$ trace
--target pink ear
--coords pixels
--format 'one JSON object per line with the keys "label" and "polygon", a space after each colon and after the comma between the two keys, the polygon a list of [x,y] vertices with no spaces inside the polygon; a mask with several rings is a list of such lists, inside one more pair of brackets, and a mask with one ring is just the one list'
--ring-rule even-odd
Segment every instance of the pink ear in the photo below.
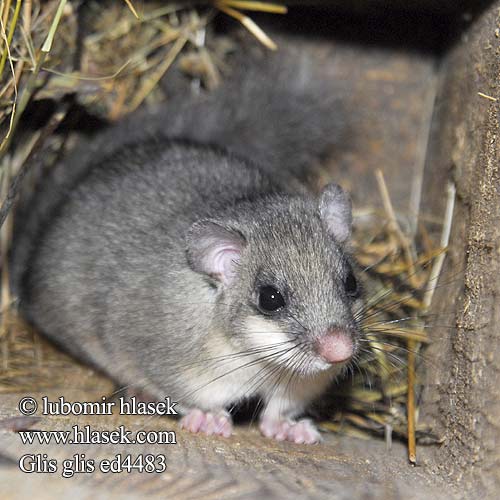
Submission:
{"label": "pink ear", "polygon": [[336,239],[338,243],[343,244],[347,242],[351,235],[352,225],[352,210],[350,196],[338,185],[333,183],[327,185],[323,190],[321,194],[319,204],[320,216],[332,236]]}
{"label": "pink ear", "polygon": [[222,226],[215,222],[206,220],[197,222],[190,228],[187,239],[188,245],[187,253],[189,263],[194,270],[208,275],[227,285],[233,280],[242,251],[246,243],[245,239],[239,232]]}

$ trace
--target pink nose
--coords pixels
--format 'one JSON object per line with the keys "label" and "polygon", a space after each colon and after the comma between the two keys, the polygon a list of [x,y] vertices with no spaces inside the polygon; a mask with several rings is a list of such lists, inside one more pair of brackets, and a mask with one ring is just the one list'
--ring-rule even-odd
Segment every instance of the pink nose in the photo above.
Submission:
{"label": "pink nose", "polygon": [[331,330],[325,335],[318,340],[317,345],[318,354],[326,361],[330,363],[339,363],[348,360],[353,354],[353,343],[350,334],[345,330],[338,328],[336,328]]}

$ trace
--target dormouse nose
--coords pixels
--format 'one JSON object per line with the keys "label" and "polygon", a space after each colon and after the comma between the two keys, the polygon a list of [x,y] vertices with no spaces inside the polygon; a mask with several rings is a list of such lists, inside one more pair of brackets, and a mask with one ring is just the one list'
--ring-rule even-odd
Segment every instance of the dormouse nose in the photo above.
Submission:
{"label": "dormouse nose", "polygon": [[316,345],[318,354],[326,361],[330,363],[340,363],[346,361],[353,356],[354,347],[352,338],[352,334],[347,328],[334,327],[329,329],[327,333],[321,336],[318,340]]}

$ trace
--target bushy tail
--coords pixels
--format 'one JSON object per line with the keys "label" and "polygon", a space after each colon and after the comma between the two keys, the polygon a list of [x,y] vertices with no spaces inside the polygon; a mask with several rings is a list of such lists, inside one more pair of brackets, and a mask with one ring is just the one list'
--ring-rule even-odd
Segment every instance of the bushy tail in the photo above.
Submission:
{"label": "bushy tail", "polygon": [[[13,288],[29,264],[30,249],[38,231],[43,231],[47,217],[85,173],[102,159],[128,144],[144,140],[151,136],[168,139],[176,138],[215,145],[248,159],[280,179],[306,176],[309,168],[332,150],[344,138],[347,128],[342,102],[345,91],[332,72],[332,64],[324,64],[333,54],[328,42],[311,40],[299,36],[273,33],[273,38],[278,42],[279,50],[274,53],[260,47],[256,41],[244,36],[239,49],[232,58],[230,73],[218,89],[193,96],[189,92],[176,90],[177,97],[151,110],[143,110],[81,144],[62,162],[55,167],[48,178],[39,183],[32,196],[26,197],[17,211],[12,263]],[[169,83],[168,74],[164,85]]]}

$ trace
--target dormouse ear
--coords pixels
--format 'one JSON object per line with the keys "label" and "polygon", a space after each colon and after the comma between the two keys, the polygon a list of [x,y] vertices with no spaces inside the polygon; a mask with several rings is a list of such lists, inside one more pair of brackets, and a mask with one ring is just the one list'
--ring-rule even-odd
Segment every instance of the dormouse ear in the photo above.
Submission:
{"label": "dormouse ear", "polygon": [[187,254],[189,263],[194,271],[206,274],[225,284],[229,284],[235,275],[235,269],[246,243],[245,239],[240,233],[209,220],[203,220],[195,223],[191,226],[187,236]]}
{"label": "dormouse ear", "polygon": [[343,244],[350,238],[352,226],[352,209],[350,197],[338,184],[331,183],[324,188],[320,196],[319,205],[320,216],[331,235],[336,239],[338,243]]}

